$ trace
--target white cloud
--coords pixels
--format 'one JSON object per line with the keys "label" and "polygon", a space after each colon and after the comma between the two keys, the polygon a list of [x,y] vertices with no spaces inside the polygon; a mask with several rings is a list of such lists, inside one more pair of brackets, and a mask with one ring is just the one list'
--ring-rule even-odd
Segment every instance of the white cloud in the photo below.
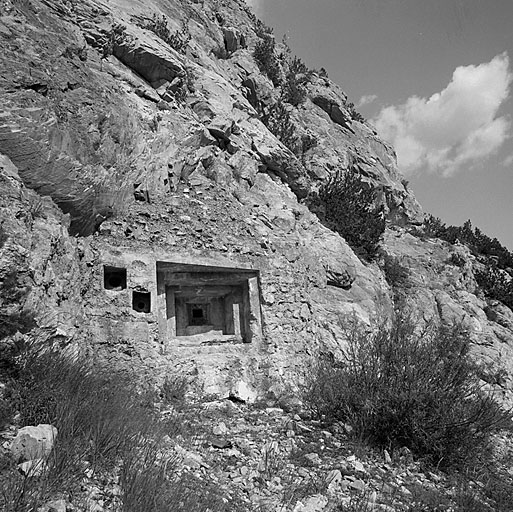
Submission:
{"label": "white cloud", "polygon": [[512,154],[507,157],[506,157],[502,163],[502,164],[504,167],[508,167],[512,165],[513,165],[513,154]]}
{"label": "white cloud", "polygon": [[377,95],[371,94],[373,95],[363,95],[359,100],[357,103],[356,107],[359,108],[359,107],[373,103],[377,98]]}
{"label": "white cloud", "polygon": [[454,71],[451,82],[441,92],[434,94],[429,98],[411,97],[402,105],[384,107],[373,121],[380,135],[394,145],[397,153],[399,169],[405,174],[411,174],[423,170],[440,173],[446,177],[466,168],[470,168],[478,161],[494,153],[509,136],[510,122],[504,117],[497,116],[500,107],[507,97],[513,76],[509,69],[509,59],[505,52],[493,58],[490,62],[478,65],[460,66]]}

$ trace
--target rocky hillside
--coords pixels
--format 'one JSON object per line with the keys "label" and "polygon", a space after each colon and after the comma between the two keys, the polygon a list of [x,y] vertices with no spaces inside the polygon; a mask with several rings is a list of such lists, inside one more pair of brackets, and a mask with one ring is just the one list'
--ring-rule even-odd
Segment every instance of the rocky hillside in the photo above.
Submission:
{"label": "rocky hillside", "polygon": [[[482,264],[466,247],[417,235],[424,214],[397,168],[394,151],[354,109],[339,86],[329,80],[325,72],[308,69],[256,19],[242,0],[157,0],[3,1],[0,7],[0,180],[0,281],[15,280],[16,298],[4,298],[4,307],[14,314],[26,313],[34,322],[10,337],[47,339],[159,381],[177,369],[204,392],[244,399],[291,397],[309,362],[321,353],[339,354],[344,341],[340,322],[352,315],[371,326],[377,318],[391,316],[399,303],[426,322],[461,323],[473,339],[475,351],[487,364],[482,379],[511,399],[513,362],[513,312],[499,302],[487,300],[474,279]],[[374,190],[376,201],[386,216],[386,228],[378,256],[371,263],[361,258],[312,206],[312,199],[332,175],[349,168]],[[219,295],[221,288],[243,290],[241,322],[242,339],[228,339],[226,324],[218,334],[179,334],[168,289],[177,273],[191,289],[211,279]],[[208,309],[192,304],[189,328],[197,325]],[[213,305],[202,294],[199,303]]]}

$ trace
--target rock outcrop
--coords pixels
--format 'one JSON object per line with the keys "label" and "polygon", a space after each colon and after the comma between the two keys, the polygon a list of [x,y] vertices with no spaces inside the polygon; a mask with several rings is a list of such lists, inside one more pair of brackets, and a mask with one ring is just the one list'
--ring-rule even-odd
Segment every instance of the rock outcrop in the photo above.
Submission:
{"label": "rock outcrop", "polygon": [[[505,306],[485,302],[472,275],[479,264],[467,253],[461,268],[447,262],[453,248],[444,243],[413,237],[408,230],[422,221],[423,211],[397,169],[395,153],[366,121],[353,119],[344,91],[315,71],[305,86],[305,101],[287,108],[296,146],[268,130],[263,116],[281,95],[251,56],[261,29],[242,0],[227,2],[144,2],[88,0],[63,4],[49,0],[14,3],[5,1],[0,10],[1,67],[0,80],[0,225],[5,239],[0,244],[0,277],[15,269],[27,293],[18,307],[33,314],[37,335],[79,349],[112,365],[145,374],[151,379],[162,379],[172,369],[179,369],[205,391],[234,397],[278,396],[294,386],[320,352],[338,355],[344,343],[340,320],[352,314],[369,325],[378,315],[392,316],[398,297],[428,320],[464,322],[473,336],[477,353],[490,364],[489,384],[511,392],[511,379],[498,376],[502,365],[509,369],[513,338],[513,316]],[[409,271],[408,281],[391,289],[378,263],[363,262],[339,234],[330,231],[308,207],[308,199],[333,173],[351,166],[377,191],[388,221],[382,253],[397,258]],[[161,276],[174,273],[170,268],[208,280],[245,296],[241,325],[224,329],[243,330],[252,342],[223,341],[223,332],[210,339],[176,335],[168,282]],[[166,16],[170,35],[186,29],[192,38],[177,49],[144,26],[153,15]],[[107,287],[105,272],[114,272],[125,286]],[[198,322],[211,313],[189,302]],[[308,140],[299,150],[296,142]]]}

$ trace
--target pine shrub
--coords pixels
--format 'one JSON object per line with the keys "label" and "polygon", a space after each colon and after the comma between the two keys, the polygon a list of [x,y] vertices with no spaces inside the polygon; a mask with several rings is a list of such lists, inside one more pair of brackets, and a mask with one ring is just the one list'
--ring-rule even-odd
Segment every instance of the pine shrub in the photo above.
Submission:
{"label": "pine shrub", "polygon": [[157,14],[154,14],[151,20],[146,23],[141,25],[141,27],[151,31],[163,41],[170,45],[175,50],[180,53],[184,54],[191,39],[191,35],[187,26],[183,26],[182,30],[171,33],[168,27],[167,18],[163,15],[159,17]]}
{"label": "pine shrub", "polygon": [[476,281],[483,290],[486,296],[489,298],[501,301],[506,306],[513,310],[513,277],[506,272],[494,266],[486,266],[483,270],[475,272]]}
{"label": "pine shrub", "polygon": [[286,106],[283,102],[279,101],[270,106],[262,117],[262,121],[273,135],[275,135],[288,149],[294,153],[296,153],[298,149],[298,139],[296,131],[289,112]]}
{"label": "pine shrub", "polygon": [[294,106],[297,106],[304,102],[306,98],[306,85],[311,79],[313,73],[304,63],[300,58],[294,57],[289,63],[284,83],[282,86],[282,100]]}
{"label": "pine shrub", "polygon": [[404,285],[409,276],[409,270],[401,264],[399,258],[388,255],[385,255],[383,262],[383,269],[386,281],[391,287],[395,287],[399,286]]}
{"label": "pine shrub", "polygon": [[258,41],[253,52],[253,56],[258,65],[261,72],[267,75],[275,87],[279,86],[281,82],[281,68],[275,54],[275,41],[273,36],[269,33],[266,32],[262,34],[262,39]]}
{"label": "pine shrub", "polygon": [[318,198],[323,205],[325,220],[330,228],[336,231],[345,238],[349,245],[365,259],[371,260],[376,256],[381,238],[385,228],[384,210],[382,206],[376,204],[376,193],[370,185],[364,181],[355,169],[350,168],[345,171],[340,171],[333,175],[319,190]]}

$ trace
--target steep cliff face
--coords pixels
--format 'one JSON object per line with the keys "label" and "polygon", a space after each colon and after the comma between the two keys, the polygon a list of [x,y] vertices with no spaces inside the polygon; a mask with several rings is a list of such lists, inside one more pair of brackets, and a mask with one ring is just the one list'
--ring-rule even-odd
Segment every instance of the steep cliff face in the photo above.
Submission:
{"label": "steep cliff face", "polygon": [[[371,126],[353,116],[341,89],[320,73],[311,72],[305,84],[305,100],[296,105],[284,104],[279,121],[287,120],[288,137],[277,138],[263,122],[282,94],[256,64],[252,51],[266,33],[242,1],[110,1],[60,2],[36,0],[24,3],[4,2],[0,12],[1,66],[0,82],[1,114],[0,131],[1,177],[2,223],[9,240],[1,249],[5,269],[18,262],[31,286],[25,307],[35,311],[38,324],[59,334],[62,343],[80,347],[117,365],[161,378],[172,368],[180,368],[208,391],[253,396],[267,392],[282,393],[320,351],[338,353],[343,342],[339,319],[352,314],[368,324],[378,315],[392,315],[395,295],[377,263],[363,263],[340,235],[328,230],[308,208],[308,198],[332,173],[350,166],[377,190],[389,223],[382,250],[410,267],[408,282],[397,286],[413,308],[442,320],[467,321],[479,348],[496,365],[508,359],[513,341],[511,310],[495,304],[499,316],[483,313],[491,307],[477,296],[471,255],[462,268],[446,263],[451,249],[441,242],[425,241],[407,234],[407,228],[422,221],[422,210],[398,173],[393,149],[381,141]],[[290,60],[287,48],[276,44],[275,54],[283,75]],[[509,381],[490,378],[492,384],[510,387]],[[30,218],[34,200],[42,205]],[[219,302],[225,313],[213,313]]]}

